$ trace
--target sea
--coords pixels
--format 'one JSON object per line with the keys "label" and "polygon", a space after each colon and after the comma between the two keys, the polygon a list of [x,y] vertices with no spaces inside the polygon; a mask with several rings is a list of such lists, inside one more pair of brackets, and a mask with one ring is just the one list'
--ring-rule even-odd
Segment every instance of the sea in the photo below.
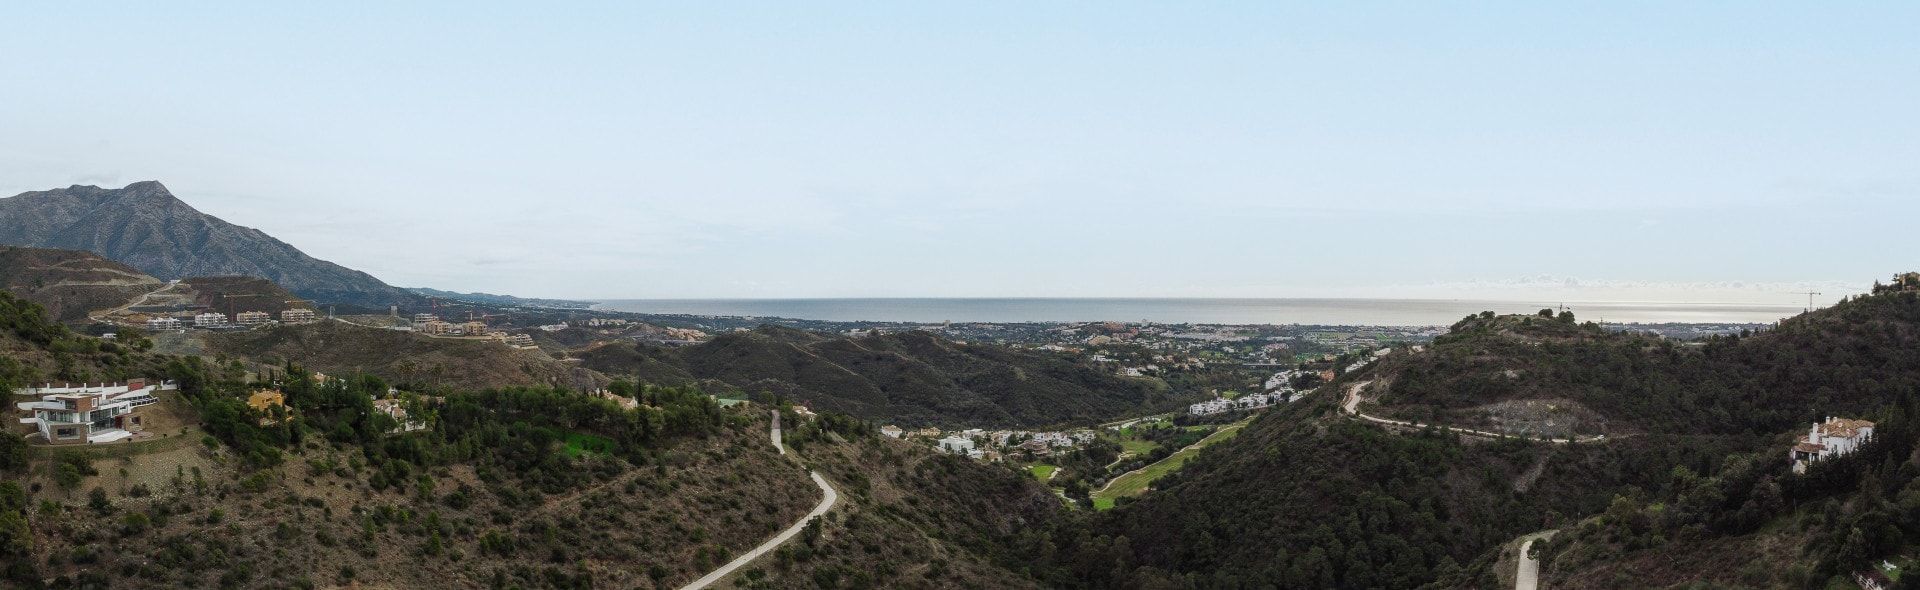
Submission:
{"label": "sea", "polygon": [[1800,306],[1727,303],[1527,301],[1396,299],[1132,298],[801,298],[797,299],[649,299],[609,300],[596,303],[596,309],[647,314],[776,318],[854,322],[961,323],[1080,322],[1103,321],[1209,324],[1444,326],[1485,310],[1500,313],[1533,313],[1545,308],[1572,310],[1578,319],[1612,323],[1668,323],[1767,324],[1803,312]]}

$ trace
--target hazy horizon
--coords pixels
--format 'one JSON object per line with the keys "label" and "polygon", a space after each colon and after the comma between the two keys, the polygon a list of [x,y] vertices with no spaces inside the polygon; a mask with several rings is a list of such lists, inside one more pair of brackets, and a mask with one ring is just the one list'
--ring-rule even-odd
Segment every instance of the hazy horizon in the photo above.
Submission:
{"label": "hazy horizon", "polygon": [[1715,302],[1793,306],[1815,290],[1824,304],[1912,266],[1909,221],[1920,216],[1920,37],[1910,34],[1920,6],[1903,3],[1547,6],[1530,3],[1349,5],[1263,3],[1051,5],[521,5],[460,3],[341,11],[322,6],[42,5],[18,15],[0,41],[0,76],[14,82],[0,117],[0,194],[158,179],[193,206],[396,285],[555,298],[1075,297],[1377,298]]}

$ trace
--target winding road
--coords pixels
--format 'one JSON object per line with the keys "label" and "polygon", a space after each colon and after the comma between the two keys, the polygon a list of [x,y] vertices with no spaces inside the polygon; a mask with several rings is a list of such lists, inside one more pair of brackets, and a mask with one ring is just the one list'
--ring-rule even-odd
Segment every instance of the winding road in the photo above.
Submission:
{"label": "winding road", "polygon": [[[1484,438],[1522,438],[1528,440],[1543,440],[1536,438],[1510,434],[1438,425],[1422,424],[1414,422],[1395,420],[1362,413],[1358,410],[1358,405],[1362,400],[1360,393],[1362,389],[1372,384],[1372,381],[1363,381],[1350,385],[1341,407],[1345,412],[1361,419],[1385,425],[1415,428],[1434,428],[1459,434]],[[1545,442],[1557,444],[1600,442],[1606,440],[1605,434],[1572,438],[1544,439]]]}
{"label": "winding road", "polygon": [[1515,582],[1515,590],[1537,590],[1538,584],[1539,562],[1529,554],[1531,547],[1536,541],[1553,536],[1558,530],[1549,530],[1528,535],[1521,538]]}
{"label": "winding road", "polygon": [[[719,568],[684,586],[680,590],[698,590],[708,587],[783,544],[799,534],[811,520],[825,515],[837,502],[838,494],[817,472],[809,471],[809,476],[823,492],[823,499],[811,512],[777,535]],[[785,455],[781,434],[779,410],[773,410],[772,415],[771,440],[780,454]]]}

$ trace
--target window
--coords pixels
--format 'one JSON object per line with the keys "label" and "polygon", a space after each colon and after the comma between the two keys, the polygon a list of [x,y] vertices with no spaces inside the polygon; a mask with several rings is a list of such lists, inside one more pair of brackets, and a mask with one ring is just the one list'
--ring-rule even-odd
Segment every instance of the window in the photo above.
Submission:
{"label": "window", "polygon": [[73,427],[66,427],[55,429],[56,438],[78,438],[78,429]]}

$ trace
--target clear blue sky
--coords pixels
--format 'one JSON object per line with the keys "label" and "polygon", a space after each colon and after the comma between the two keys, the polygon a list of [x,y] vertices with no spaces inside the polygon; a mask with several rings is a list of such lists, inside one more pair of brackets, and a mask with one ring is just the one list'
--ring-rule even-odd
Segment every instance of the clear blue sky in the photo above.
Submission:
{"label": "clear blue sky", "polygon": [[464,2],[404,9],[389,6],[35,3],[0,21],[0,193],[157,178],[195,206],[400,285],[567,297],[966,296],[1463,296],[1603,286],[1595,298],[1777,298],[1799,284],[1855,286],[1920,264],[1914,231],[1920,205],[1920,3],[1032,3],[502,4]]}

